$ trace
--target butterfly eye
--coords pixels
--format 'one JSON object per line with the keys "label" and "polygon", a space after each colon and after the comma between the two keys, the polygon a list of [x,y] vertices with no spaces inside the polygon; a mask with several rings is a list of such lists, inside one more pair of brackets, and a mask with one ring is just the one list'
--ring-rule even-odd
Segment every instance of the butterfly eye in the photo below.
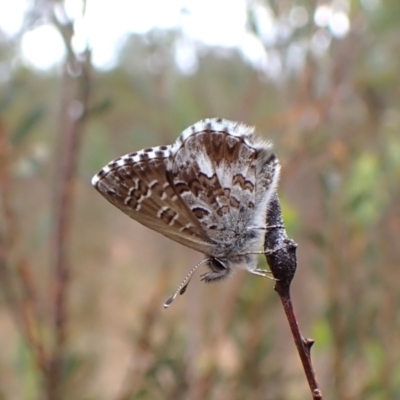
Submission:
{"label": "butterfly eye", "polygon": [[227,268],[223,262],[218,259],[214,258],[211,258],[209,264],[210,269],[214,272],[220,272],[226,270]]}

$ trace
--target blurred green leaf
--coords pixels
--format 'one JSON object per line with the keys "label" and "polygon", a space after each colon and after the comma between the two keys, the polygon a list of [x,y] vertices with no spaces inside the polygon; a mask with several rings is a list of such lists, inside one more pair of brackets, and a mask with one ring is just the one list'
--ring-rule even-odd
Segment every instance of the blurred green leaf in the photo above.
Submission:
{"label": "blurred green leaf", "polygon": [[32,132],[35,126],[43,117],[45,113],[43,106],[37,106],[27,113],[17,126],[11,136],[11,142],[15,145],[19,144],[23,140]]}
{"label": "blurred green leaf", "polygon": [[362,153],[355,161],[350,175],[347,180],[345,187],[345,197],[346,205],[353,220],[365,226],[371,225],[377,220],[384,210],[384,205],[387,200],[386,192],[383,188],[384,182],[381,166],[377,155],[370,153]]}
{"label": "blurred green leaf", "polygon": [[375,340],[370,340],[366,346],[365,347],[365,352],[367,356],[369,361],[369,365],[373,368],[374,374],[379,374],[385,358],[384,350],[381,343],[379,341]]}
{"label": "blurred green leaf", "polygon": [[312,331],[312,336],[314,339],[316,348],[327,349],[331,348],[332,342],[332,334],[329,323],[328,323],[327,319],[319,319],[314,325]]}
{"label": "blurred green leaf", "polygon": [[91,116],[95,116],[99,115],[103,113],[109,109],[113,106],[113,102],[111,98],[106,98],[94,105],[88,110],[88,114]]}
{"label": "blurred green leaf", "polygon": [[289,236],[299,229],[299,224],[300,222],[298,213],[297,209],[292,206],[285,198],[280,198],[281,210],[282,208],[282,214],[284,218],[284,222],[286,229],[288,232]]}
{"label": "blurred green leaf", "polygon": [[21,386],[21,394],[23,394],[23,398],[28,400],[32,399],[33,400],[37,398],[39,391],[39,378],[38,380],[40,374],[33,361],[32,354],[32,350],[29,346],[24,340],[20,340],[18,344],[16,362],[16,369],[18,376],[19,381],[23,383]]}

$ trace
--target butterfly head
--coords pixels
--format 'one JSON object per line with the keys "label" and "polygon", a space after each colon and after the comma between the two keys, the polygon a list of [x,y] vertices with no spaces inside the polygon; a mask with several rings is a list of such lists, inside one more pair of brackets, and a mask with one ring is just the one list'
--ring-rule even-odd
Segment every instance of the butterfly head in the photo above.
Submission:
{"label": "butterfly head", "polygon": [[228,259],[223,259],[211,257],[208,261],[207,265],[210,271],[202,275],[201,280],[207,282],[206,283],[219,281],[227,277],[232,273],[232,269],[229,265]]}

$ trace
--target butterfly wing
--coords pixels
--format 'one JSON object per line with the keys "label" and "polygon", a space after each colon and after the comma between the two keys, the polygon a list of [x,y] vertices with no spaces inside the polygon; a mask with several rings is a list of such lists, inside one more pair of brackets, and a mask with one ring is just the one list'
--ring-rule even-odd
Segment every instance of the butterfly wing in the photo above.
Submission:
{"label": "butterfly wing", "polygon": [[202,229],[216,245],[211,254],[216,257],[242,250],[239,237],[246,241],[246,229],[250,226],[264,226],[268,203],[276,187],[279,176],[279,163],[272,151],[272,147],[269,143],[253,138],[253,128],[230,121],[218,119],[210,119],[201,121],[184,131],[172,148],[168,167],[174,187],[190,210],[198,220]]}
{"label": "butterfly wing", "polygon": [[218,119],[208,119],[199,122],[185,130],[172,146],[163,146],[129,154],[113,161],[105,167],[93,178],[92,183],[99,192],[110,202],[133,219],[177,242],[211,256],[220,257],[236,251],[232,247],[232,243],[246,242],[246,228],[252,225],[264,226],[266,212],[269,200],[276,187],[279,176],[279,164],[271,149],[271,145],[254,138],[252,128],[230,121]]}
{"label": "butterfly wing", "polygon": [[172,184],[168,179],[168,175],[166,167],[167,160],[170,153],[170,146],[147,149],[136,153],[131,153],[113,161],[106,166],[92,178],[92,184],[108,201],[130,217],[145,226],[160,233],[177,242],[201,252],[207,253],[210,241],[193,214],[187,211],[187,207],[176,193]]}

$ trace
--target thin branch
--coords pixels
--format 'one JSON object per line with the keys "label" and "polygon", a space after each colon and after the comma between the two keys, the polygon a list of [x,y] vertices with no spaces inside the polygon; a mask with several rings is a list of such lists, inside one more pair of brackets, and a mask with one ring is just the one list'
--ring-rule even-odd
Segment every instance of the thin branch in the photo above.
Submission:
{"label": "thin branch", "polygon": [[[72,217],[75,195],[75,181],[82,137],[86,120],[89,100],[91,64],[89,49],[82,55],[75,55],[71,50],[72,24],[63,25],[55,23],[63,38],[68,55],[64,65],[63,92],[58,140],[58,147],[56,163],[58,167],[55,178],[55,191],[53,211],[54,217],[54,240],[53,244],[54,260],[54,278],[53,282],[54,306],[54,325],[55,347],[52,355],[51,366],[51,372],[48,378],[48,398],[57,398],[64,362],[65,345],[67,336],[67,297],[69,286],[70,264],[68,254],[68,243],[71,236]],[[54,22],[58,21],[54,16]]]}
{"label": "thin branch", "polygon": [[266,234],[264,247],[267,253],[266,257],[272,273],[276,280],[275,289],[280,297],[303,367],[312,395],[314,400],[322,400],[322,395],[317,382],[311,359],[311,348],[314,342],[313,340],[304,338],[301,334],[294,312],[290,294],[290,286],[296,270],[297,264],[296,252],[297,244],[288,237],[284,228],[280,205],[277,195],[274,195],[267,214],[267,226],[273,227]]}

